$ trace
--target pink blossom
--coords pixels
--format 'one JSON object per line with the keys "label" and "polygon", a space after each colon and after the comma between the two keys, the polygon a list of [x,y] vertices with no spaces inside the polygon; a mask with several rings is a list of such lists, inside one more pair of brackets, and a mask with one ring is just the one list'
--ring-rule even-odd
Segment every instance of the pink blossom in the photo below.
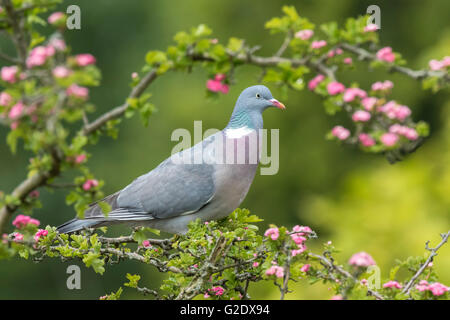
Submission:
{"label": "pink blossom", "polygon": [[20,233],[16,232],[13,233],[14,239],[15,242],[19,242],[23,240],[24,239],[24,235]]}
{"label": "pink blossom", "polygon": [[372,111],[373,109],[373,108],[377,102],[377,98],[371,97],[366,97],[361,100],[361,103],[366,110],[368,111]]}
{"label": "pink blossom", "polygon": [[15,130],[19,127],[20,123],[19,121],[15,121],[11,123],[10,126],[11,130]]}
{"label": "pink blossom", "polygon": [[370,24],[364,27],[364,32],[373,32],[378,30],[379,28],[377,24]]}
{"label": "pink blossom", "polygon": [[351,265],[357,266],[360,267],[367,267],[371,265],[375,265],[376,264],[374,260],[368,253],[364,252],[358,252],[360,253],[355,253],[350,259],[348,263]]}
{"label": "pink blossom", "polygon": [[45,236],[48,235],[48,231],[43,229],[39,229],[37,233],[35,234],[34,239],[36,242],[39,241],[40,238]]}
{"label": "pink blossom", "polygon": [[376,53],[376,57],[380,60],[385,61],[390,63],[394,62],[395,58],[395,56],[393,52],[391,47],[385,47],[381,49]]}
{"label": "pink blossom", "polygon": [[85,66],[89,65],[94,64],[96,63],[96,59],[93,55],[89,54],[78,54],[75,58],[76,61],[79,66]]}
{"label": "pink blossom", "polygon": [[385,82],[376,82],[373,84],[372,85],[372,90],[376,91],[380,91],[392,89],[394,85],[392,81],[388,80],[383,81]]}
{"label": "pink blossom", "polygon": [[18,71],[19,70],[17,66],[6,66],[1,68],[1,78],[3,81],[11,83],[11,84],[16,82],[17,75]]}
{"label": "pink blossom", "polygon": [[317,41],[313,41],[311,45],[311,48],[314,49],[318,49],[323,47],[327,45],[327,42],[324,40],[321,40]]}
{"label": "pink blossom", "polygon": [[216,44],[220,41],[216,38],[212,38],[214,39],[210,39],[210,43],[212,44]]}
{"label": "pink blossom", "polygon": [[134,79],[138,78],[138,73],[137,72],[133,72],[131,75],[132,79]]}
{"label": "pink blossom", "polygon": [[342,83],[334,81],[332,82],[330,82],[327,86],[327,90],[330,95],[335,95],[345,91],[345,87]]}
{"label": "pink blossom", "polygon": [[8,106],[12,101],[12,96],[6,92],[1,92],[0,95],[0,106]]}
{"label": "pink blossom", "polygon": [[97,180],[93,179],[89,179],[83,184],[83,188],[86,192],[87,191],[94,187],[97,187],[99,183],[98,182]]}
{"label": "pink blossom", "polygon": [[26,61],[26,64],[28,68],[30,68],[43,65],[49,57],[53,56],[55,52],[55,48],[52,46],[38,46],[34,48],[33,48],[30,53]]}
{"label": "pink blossom", "polygon": [[360,284],[366,286],[368,284],[368,280],[366,279],[361,279]]}
{"label": "pink blossom", "polygon": [[205,293],[204,296],[205,299],[209,298],[211,296],[207,293]]}
{"label": "pink blossom", "polygon": [[25,215],[19,214],[13,221],[12,223],[15,227],[19,229],[24,227],[28,225],[28,224],[32,224],[39,227],[40,223],[38,220]]}
{"label": "pink blossom", "polygon": [[343,297],[340,295],[336,295],[332,297],[331,296],[330,300],[343,300]]}
{"label": "pink blossom", "polygon": [[336,137],[340,140],[344,140],[348,138],[350,135],[350,131],[347,129],[341,126],[335,126],[332,130],[332,135]]}
{"label": "pink blossom", "polygon": [[442,69],[444,66],[442,62],[438,60],[437,60],[434,59],[429,61],[429,65],[430,69],[434,71]]}
{"label": "pink blossom", "polygon": [[368,147],[375,145],[375,141],[370,135],[365,133],[361,133],[358,138],[359,138],[359,140],[363,146]]}
{"label": "pink blossom", "polygon": [[350,102],[354,100],[357,97],[362,98],[360,99],[365,98],[367,97],[367,93],[363,90],[359,88],[350,88],[346,89],[343,96],[343,100],[346,102]]}
{"label": "pink blossom", "polygon": [[291,256],[294,257],[299,254],[300,254],[306,251],[307,249],[306,245],[302,244],[300,244],[299,246],[298,244],[298,249],[295,249],[291,251]]}
{"label": "pink blossom", "polygon": [[220,296],[224,294],[225,289],[224,288],[220,286],[216,286],[211,289],[208,290],[211,291],[217,296]]}
{"label": "pink blossom", "polygon": [[308,272],[310,268],[310,264],[306,264],[304,265],[300,268],[301,273],[302,272],[308,273],[306,272]]}
{"label": "pink blossom", "polygon": [[317,87],[317,85],[325,79],[325,76],[321,74],[319,74],[311,80],[309,81],[308,85],[308,89],[312,91]]}
{"label": "pink blossom", "polygon": [[85,154],[79,154],[81,155],[77,155],[75,158],[75,163],[78,164],[79,164],[85,161],[87,157]]}
{"label": "pink blossom", "polygon": [[54,24],[59,20],[65,17],[64,13],[62,12],[53,12],[48,18],[48,23],[50,24]]}
{"label": "pink blossom", "polygon": [[436,282],[434,283],[433,283],[428,286],[428,290],[430,290],[434,296],[439,296],[444,294],[449,290],[448,287],[440,283]]}
{"label": "pink blossom", "polygon": [[293,227],[292,231],[294,232],[298,232],[302,233],[300,235],[304,235],[303,233],[312,233],[312,229],[308,226],[301,226],[297,225]]}
{"label": "pink blossom", "polygon": [[71,70],[63,66],[58,66],[54,68],[52,72],[53,76],[57,78],[64,78],[69,76],[72,72]]}
{"label": "pink blossom", "polygon": [[382,143],[386,146],[391,147],[389,146],[394,146],[397,142],[399,138],[398,135],[397,135],[393,133],[386,133],[382,135],[380,139]]}
{"label": "pink blossom", "polygon": [[49,45],[56,49],[56,50],[61,51],[65,51],[67,47],[65,41],[62,39],[57,38],[53,38],[49,41]]}
{"label": "pink blossom", "polygon": [[266,270],[266,275],[274,275],[278,278],[280,278],[284,277],[284,269],[282,267],[278,266],[271,266],[270,268]]}
{"label": "pink blossom", "polygon": [[378,111],[385,113],[388,118],[393,119],[397,119],[402,121],[406,119],[411,114],[411,110],[406,106],[397,104],[395,101],[389,101],[389,102],[382,106],[378,107]]}
{"label": "pink blossom", "polygon": [[396,281],[389,281],[383,285],[383,288],[392,288],[401,289],[402,287],[402,285]]}
{"label": "pink blossom", "polygon": [[428,290],[429,284],[426,280],[421,280],[418,285],[415,286],[416,289],[421,292]]}
{"label": "pink blossom", "polygon": [[254,267],[258,267],[259,266],[259,262],[253,262],[252,266]]}
{"label": "pink blossom", "polygon": [[151,247],[150,241],[149,240],[145,240],[143,241],[142,242],[142,246],[146,248]]}
{"label": "pink blossom", "polygon": [[213,92],[221,92],[225,94],[227,94],[229,90],[229,86],[222,82],[224,79],[225,81],[225,75],[223,74],[216,74],[214,79],[209,79],[207,82],[207,89]]}
{"label": "pink blossom", "polygon": [[417,131],[413,128],[407,127],[408,126],[403,126],[399,124],[394,124],[389,128],[389,132],[396,134],[401,135],[405,137],[410,140],[416,140],[418,139],[418,135]]}
{"label": "pink blossom", "polygon": [[351,57],[347,57],[343,59],[343,62],[346,64],[350,65],[354,62],[353,61]]}
{"label": "pink blossom", "polygon": [[279,229],[277,228],[270,228],[266,230],[264,234],[267,237],[269,237],[269,235],[272,240],[277,240],[279,236]]}
{"label": "pink blossom", "polygon": [[295,38],[298,38],[302,40],[307,40],[311,38],[313,36],[314,32],[313,30],[307,29],[303,29],[305,30],[301,30],[295,33]]}
{"label": "pink blossom", "polygon": [[8,114],[8,116],[11,120],[15,120],[19,118],[22,114],[25,108],[24,104],[20,101],[19,101],[12,107]]}
{"label": "pink blossom", "polygon": [[71,86],[67,88],[66,92],[69,96],[73,96],[84,100],[88,98],[89,92],[88,88],[79,86],[75,84],[72,84]]}
{"label": "pink blossom", "polygon": [[356,122],[366,122],[370,120],[371,116],[369,112],[362,110],[357,110],[357,111],[353,113],[352,118],[353,121]]}
{"label": "pink blossom", "polygon": [[307,239],[299,234],[295,233],[296,234],[291,234],[291,239],[298,245],[300,245],[304,243]]}

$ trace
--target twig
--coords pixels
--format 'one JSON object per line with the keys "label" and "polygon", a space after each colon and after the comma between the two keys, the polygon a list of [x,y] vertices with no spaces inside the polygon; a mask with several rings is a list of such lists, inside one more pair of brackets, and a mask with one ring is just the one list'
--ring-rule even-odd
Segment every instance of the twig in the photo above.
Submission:
{"label": "twig", "polygon": [[445,244],[447,242],[450,235],[450,231],[446,232],[448,233],[442,233],[441,236],[442,239],[440,243],[434,248],[430,248],[428,247],[429,241],[426,242],[426,250],[430,251],[430,254],[426,261],[423,264],[416,273],[410,280],[404,288],[402,292],[403,293],[410,294],[410,292],[414,283],[417,279],[423,272],[425,269],[437,254],[437,252],[441,246]]}

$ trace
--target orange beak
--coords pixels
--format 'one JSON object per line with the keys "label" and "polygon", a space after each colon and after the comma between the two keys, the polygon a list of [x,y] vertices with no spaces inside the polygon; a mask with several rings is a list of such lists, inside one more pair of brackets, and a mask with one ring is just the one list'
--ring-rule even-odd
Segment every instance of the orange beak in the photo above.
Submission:
{"label": "orange beak", "polygon": [[272,105],[278,108],[283,110],[286,109],[285,105],[277,100],[275,99],[271,99],[269,100],[272,104]]}

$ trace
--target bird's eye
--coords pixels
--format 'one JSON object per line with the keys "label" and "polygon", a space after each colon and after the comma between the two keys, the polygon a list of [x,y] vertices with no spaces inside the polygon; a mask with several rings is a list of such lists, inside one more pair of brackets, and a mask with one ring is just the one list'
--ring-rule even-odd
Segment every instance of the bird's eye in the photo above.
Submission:
{"label": "bird's eye", "polygon": [[258,93],[256,93],[256,98],[260,98],[262,96]]}

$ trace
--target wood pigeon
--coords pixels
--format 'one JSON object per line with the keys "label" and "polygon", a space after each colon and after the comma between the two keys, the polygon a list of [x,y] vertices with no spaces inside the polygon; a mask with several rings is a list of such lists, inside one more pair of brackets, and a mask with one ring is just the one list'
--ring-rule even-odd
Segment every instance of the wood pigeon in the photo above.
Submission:
{"label": "wood pigeon", "polygon": [[270,106],[285,110],[285,105],[273,98],[269,89],[261,84],[244,89],[236,102],[229,124],[221,131],[206,138],[192,147],[174,154],[150,172],[139,177],[123,189],[102,199],[111,206],[111,210],[106,216],[97,203],[92,203],[85,212],[83,219],[75,218],[58,227],[59,233],[69,233],[88,228],[96,228],[115,224],[124,223],[134,226],[146,226],[170,233],[183,234],[187,232],[189,222],[199,218],[203,221],[221,219],[236,209],[244,199],[254,178],[258,166],[262,140],[261,135],[263,124],[262,112]]}

